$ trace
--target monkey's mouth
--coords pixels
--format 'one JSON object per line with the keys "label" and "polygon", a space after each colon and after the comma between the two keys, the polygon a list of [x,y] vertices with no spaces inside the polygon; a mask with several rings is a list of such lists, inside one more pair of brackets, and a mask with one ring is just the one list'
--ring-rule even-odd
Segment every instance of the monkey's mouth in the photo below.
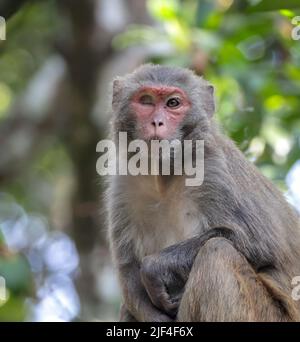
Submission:
{"label": "monkey's mouth", "polygon": [[156,134],[154,134],[144,138],[143,140],[147,142],[156,141],[160,142],[165,141],[171,142],[173,140],[168,137]]}
{"label": "monkey's mouth", "polygon": [[150,142],[154,140],[155,141],[156,141],[160,142],[164,140],[169,140],[157,134],[152,134],[154,135],[151,135],[144,139],[149,142]]}
{"label": "monkey's mouth", "polygon": [[150,145],[152,141],[156,141],[160,143],[161,142],[166,140],[168,140],[164,138],[157,135],[151,135],[153,136],[146,137],[143,139],[146,143]]}

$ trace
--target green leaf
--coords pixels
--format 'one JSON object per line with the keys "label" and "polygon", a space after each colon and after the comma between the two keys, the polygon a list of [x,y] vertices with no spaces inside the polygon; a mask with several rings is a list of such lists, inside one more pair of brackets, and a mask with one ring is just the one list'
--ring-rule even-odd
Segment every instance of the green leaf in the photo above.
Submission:
{"label": "green leaf", "polygon": [[6,257],[0,257],[0,276],[4,277],[6,281],[6,285],[11,292],[18,294],[29,294],[32,286],[32,282],[29,265],[28,264],[24,257],[16,255]]}
{"label": "green leaf", "polygon": [[179,10],[179,4],[178,0],[151,0],[147,2],[148,9],[152,16],[157,19],[162,21],[166,20],[170,20],[176,18]]}
{"label": "green leaf", "polygon": [[26,311],[25,302],[24,304],[25,299],[24,297],[9,295],[9,298],[7,302],[6,302],[2,305],[0,305],[0,322],[15,322],[24,321],[24,320],[26,316]]}
{"label": "green leaf", "polygon": [[2,244],[3,246],[5,242],[4,237],[0,229],[0,248]]}
{"label": "green leaf", "polygon": [[298,0],[262,0],[262,1],[257,4],[258,5],[251,6],[247,8],[247,12],[255,12],[274,11],[286,9],[295,9],[300,8],[300,1]]}
{"label": "green leaf", "polygon": [[199,1],[196,15],[196,23],[198,27],[202,27],[207,20],[209,16],[212,12],[214,8],[214,3],[211,1],[206,0],[204,1]]}

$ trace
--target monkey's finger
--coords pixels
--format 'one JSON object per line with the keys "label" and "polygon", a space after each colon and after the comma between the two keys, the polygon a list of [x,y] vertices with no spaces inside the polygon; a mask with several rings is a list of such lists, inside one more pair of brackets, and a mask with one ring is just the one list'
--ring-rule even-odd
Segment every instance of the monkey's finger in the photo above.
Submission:
{"label": "monkey's finger", "polygon": [[145,321],[148,322],[173,322],[174,320],[174,318],[168,315],[154,307],[150,308],[152,309],[147,310],[146,316],[145,317]]}
{"label": "monkey's finger", "polygon": [[171,299],[169,295],[163,282],[157,283],[159,282],[153,283],[145,281],[144,285],[147,293],[150,299],[154,306],[166,313],[171,317],[175,317],[177,312],[178,306],[178,302]]}

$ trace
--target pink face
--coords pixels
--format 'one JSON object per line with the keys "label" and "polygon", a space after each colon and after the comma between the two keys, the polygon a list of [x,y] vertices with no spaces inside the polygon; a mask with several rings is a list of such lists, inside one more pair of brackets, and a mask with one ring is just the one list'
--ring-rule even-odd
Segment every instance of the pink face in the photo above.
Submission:
{"label": "pink face", "polygon": [[171,138],[188,111],[190,107],[189,101],[185,93],[180,88],[169,86],[156,86],[150,87],[144,87],[138,90],[134,95],[131,104],[133,110],[135,114],[142,138],[147,139],[167,139]]}

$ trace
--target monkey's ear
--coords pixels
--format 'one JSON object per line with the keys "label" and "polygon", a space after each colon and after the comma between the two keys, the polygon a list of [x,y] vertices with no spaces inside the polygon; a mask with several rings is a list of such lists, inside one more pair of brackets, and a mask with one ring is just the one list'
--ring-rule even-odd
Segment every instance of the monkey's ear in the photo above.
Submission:
{"label": "monkey's ear", "polygon": [[214,88],[212,85],[208,85],[207,84],[206,89],[207,96],[205,96],[204,107],[209,117],[212,117],[215,111],[215,103]]}
{"label": "monkey's ear", "polygon": [[123,87],[123,80],[120,78],[118,78],[113,81],[113,88],[112,101],[112,105],[113,109],[116,109],[120,100],[121,96],[121,92]]}

